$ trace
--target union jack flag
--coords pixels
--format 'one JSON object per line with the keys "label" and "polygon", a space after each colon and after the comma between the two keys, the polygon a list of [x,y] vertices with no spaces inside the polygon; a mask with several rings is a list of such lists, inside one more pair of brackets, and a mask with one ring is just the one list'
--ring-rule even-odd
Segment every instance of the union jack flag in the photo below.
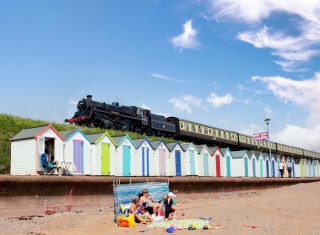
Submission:
{"label": "union jack flag", "polygon": [[259,141],[264,140],[269,140],[269,136],[268,131],[264,131],[266,132],[261,132],[253,134],[252,139],[255,140],[261,140]]}

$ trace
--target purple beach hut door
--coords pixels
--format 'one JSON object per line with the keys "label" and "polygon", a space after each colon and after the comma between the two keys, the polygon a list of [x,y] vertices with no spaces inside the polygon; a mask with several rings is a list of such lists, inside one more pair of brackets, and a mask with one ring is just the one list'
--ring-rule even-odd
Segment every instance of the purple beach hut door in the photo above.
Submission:
{"label": "purple beach hut door", "polygon": [[83,173],[83,143],[85,143],[81,140],[73,140],[73,161],[76,168],[76,172],[79,173]]}

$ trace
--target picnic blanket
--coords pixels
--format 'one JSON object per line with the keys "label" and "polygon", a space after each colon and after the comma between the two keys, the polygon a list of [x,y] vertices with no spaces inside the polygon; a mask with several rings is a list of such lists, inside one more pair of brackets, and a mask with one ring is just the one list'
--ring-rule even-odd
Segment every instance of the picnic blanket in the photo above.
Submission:
{"label": "picnic blanket", "polygon": [[208,225],[210,222],[209,220],[199,219],[180,219],[182,220],[168,221],[163,221],[158,223],[154,223],[147,226],[150,228],[166,228],[170,226],[176,226],[186,228],[188,228],[188,226],[192,225],[196,228],[198,229],[202,229],[204,225]]}

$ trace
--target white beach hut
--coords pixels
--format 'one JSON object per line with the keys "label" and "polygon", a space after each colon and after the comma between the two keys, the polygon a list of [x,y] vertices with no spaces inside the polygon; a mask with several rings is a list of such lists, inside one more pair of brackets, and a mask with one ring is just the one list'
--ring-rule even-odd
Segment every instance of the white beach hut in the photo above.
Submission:
{"label": "white beach hut", "polygon": [[181,143],[175,142],[173,143],[167,143],[167,146],[170,152],[169,157],[167,164],[167,168],[166,171],[168,176],[181,176],[183,175],[184,163],[184,158],[183,160],[184,154],[183,149],[180,144]]}
{"label": "white beach hut", "polygon": [[221,148],[222,153],[223,151],[224,161],[225,159],[224,166],[224,172],[225,172],[224,176],[227,177],[231,177],[233,176],[232,167],[233,161],[233,157],[232,153],[229,148]]}
{"label": "white beach hut", "polygon": [[138,139],[134,139],[133,141],[135,142],[136,148],[136,160],[138,165],[140,165],[141,166],[137,169],[137,175],[146,176],[152,176],[159,175],[159,159],[154,157],[154,151],[153,147],[147,138],[145,137],[146,138]]}
{"label": "white beach hut", "polygon": [[258,158],[260,154],[259,152],[252,151],[248,151],[247,153],[249,157],[249,176],[252,177],[257,177],[257,176],[259,172],[258,163]]}
{"label": "white beach hut", "polygon": [[218,146],[214,146],[216,147],[209,147],[210,152],[212,157],[212,161],[209,160],[209,173],[211,176],[210,171],[214,172],[213,173],[213,176],[219,177],[224,176],[224,162],[223,153]]}
{"label": "white beach hut", "polygon": [[209,159],[211,156],[210,151],[206,145],[196,145],[197,148],[199,152],[198,155],[198,175],[201,176],[209,176]]}
{"label": "white beach hut", "polygon": [[[152,146],[154,150],[154,155],[155,163],[154,161],[155,167],[155,169],[158,168],[158,171],[155,171],[156,174],[154,175],[161,176],[166,176],[167,174],[167,165],[169,162],[169,150],[166,144],[163,140],[158,140],[160,141],[150,141],[150,143]],[[157,161],[158,159],[158,163]]]}
{"label": "white beach hut", "polygon": [[139,164],[139,160],[137,159],[136,148],[135,143],[128,134],[123,136],[118,136],[112,137],[112,138],[116,144],[117,148],[116,149],[116,164],[119,168],[119,170],[115,172],[117,176],[141,176],[141,164]]}
{"label": "white beach hut", "polygon": [[64,149],[64,161],[67,162],[71,162],[74,167],[74,172],[77,173],[89,175],[91,174],[91,139],[89,139],[78,127],[78,129],[67,131],[60,132],[63,137],[65,138]]}
{"label": "white beach hut", "polygon": [[246,150],[242,150],[238,151],[232,151],[233,158],[232,171],[234,172],[234,176],[239,177],[249,177],[249,157]]}
{"label": "white beach hut", "polygon": [[180,145],[183,149],[184,153],[184,167],[183,172],[184,170],[184,175],[197,175],[199,174],[198,169],[198,164],[199,166],[198,159],[198,154],[199,152],[195,145],[192,143],[184,143]]}
{"label": "white beach hut", "polygon": [[117,147],[115,142],[112,138],[107,131],[105,132],[88,135],[92,142],[91,149],[92,147],[91,156],[91,169],[92,175],[122,175],[122,164],[116,158],[116,147]]}
{"label": "white beach hut", "polygon": [[49,125],[24,129],[14,136],[11,140],[11,175],[32,175],[41,174],[43,169],[40,160],[40,156],[46,151],[48,155],[49,159],[58,160],[61,162],[63,161],[63,147],[65,139],[51,124]]}

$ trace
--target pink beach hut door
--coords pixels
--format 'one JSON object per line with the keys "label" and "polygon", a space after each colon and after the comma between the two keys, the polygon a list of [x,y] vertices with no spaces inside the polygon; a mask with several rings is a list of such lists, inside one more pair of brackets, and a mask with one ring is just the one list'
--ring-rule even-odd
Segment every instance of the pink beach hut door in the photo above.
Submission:
{"label": "pink beach hut door", "polygon": [[159,164],[160,172],[160,176],[166,176],[166,167],[165,154],[165,150],[163,149],[159,149]]}
{"label": "pink beach hut door", "polygon": [[79,173],[83,173],[83,144],[84,142],[80,140],[73,140],[73,161],[76,168],[76,172]]}

